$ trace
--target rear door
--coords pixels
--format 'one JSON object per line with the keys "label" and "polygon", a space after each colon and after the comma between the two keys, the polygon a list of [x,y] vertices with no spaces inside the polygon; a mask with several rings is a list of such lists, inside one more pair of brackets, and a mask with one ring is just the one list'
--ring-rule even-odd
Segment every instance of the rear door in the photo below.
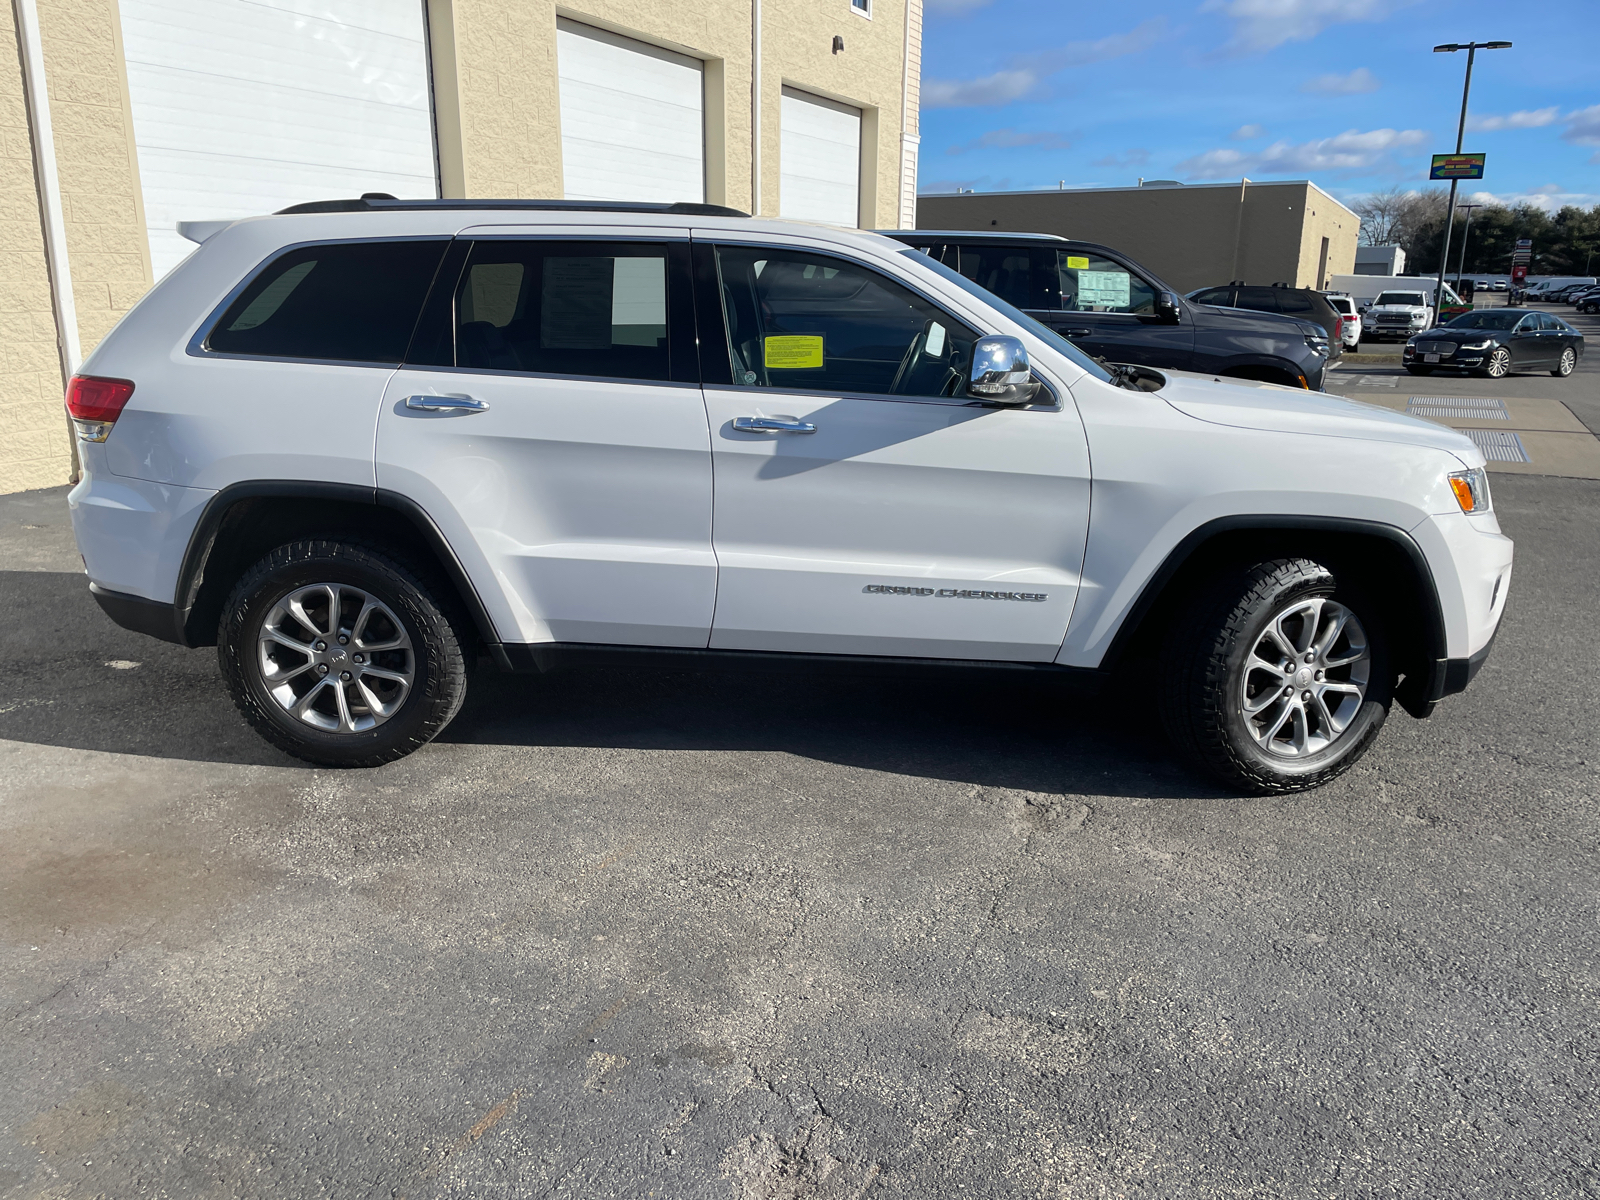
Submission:
{"label": "rear door", "polygon": [[1078,588],[1088,519],[1089,467],[1085,434],[1071,400],[1014,410],[974,405],[956,394],[977,331],[881,269],[837,256],[826,249],[719,238],[719,246],[696,242],[702,357],[715,477],[715,546],[720,566],[713,648],[1044,662],[1055,658]]}
{"label": "rear door", "polygon": [[709,441],[695,358],[687,237],[648,231],[577,230],[542,233],[479,231],[458,241],[431,296],[408,358],[385,392],[377,433],[377,483],[420,502],[440,527],[473,577],[504,641],[705,646],[715,597]]}

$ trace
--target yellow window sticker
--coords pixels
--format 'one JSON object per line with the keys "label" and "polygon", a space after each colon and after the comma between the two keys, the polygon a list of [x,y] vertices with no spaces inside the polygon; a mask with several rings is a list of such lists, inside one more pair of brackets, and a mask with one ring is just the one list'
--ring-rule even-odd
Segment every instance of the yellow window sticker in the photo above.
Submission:
{"label": "yellow window sticker", "polygon": [[1066,261],[1066,265],[1068,269],[1081,270],[1085,270],[1089,268],[1089,261],[1088,257],[1080,256],[1067,256]]}
{"label": "yellow window sticker", "polygon": [[769,336],[764,339],[764,366],[771,369],[793,369],[822,368],[824,364],[824,338],[819,335],[788,335],[784,336]]}

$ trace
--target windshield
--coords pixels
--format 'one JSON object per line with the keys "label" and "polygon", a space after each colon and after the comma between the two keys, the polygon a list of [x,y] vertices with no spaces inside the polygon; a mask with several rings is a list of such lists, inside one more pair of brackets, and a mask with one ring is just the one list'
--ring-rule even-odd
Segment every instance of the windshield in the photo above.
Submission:
{"label": "windshield", "polygon": [[1422,293],[1410,292],[1385,292],[1380,295],[1375,303],[1380,306],[1386,305],[1426,307],[1427,301]]}
{"label": "windshield", "polygon": [[1113,382],[1110,373],[1065,338],[1017,308],[921,251],[916,249],[907,249],[899,253],[915,256],[919,265],[928,268],[1016,322],[1085,371],[1103,382]]}
{"label": "windshield", "polygon": [[1479,311],[1463,314],[1449,321],[1447,325],[1454,328],[1492,330],[1511,330],[1525,314],[1520,311],[1500,311]]}

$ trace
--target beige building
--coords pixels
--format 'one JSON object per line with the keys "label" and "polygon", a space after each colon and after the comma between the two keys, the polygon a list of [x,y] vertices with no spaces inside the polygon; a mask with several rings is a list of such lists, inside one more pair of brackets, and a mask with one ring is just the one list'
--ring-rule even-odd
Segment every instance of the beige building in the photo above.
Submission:
{"label": "beige building", "polygon": [[1332,275],[1353,272],[1360,221],[1357,215],[1309,181],[1242,182],[1182,186],[1165,180],[1136,187],[925,195],[918,200],[918,228],[1030,231],[1092,241],[1124,251],[1182,292],[1238,280],[1265,285],[1276,283],[1323,288]]}
{"label": "beige building", "polygon": [[417,196],[698,201],[759,213],[867,227],[912,227],[915,219],[922,0],[754,0],[730,6],[706,0],[577,0],[376,0],[313,7],[292,0],[13,0],[0,7],[0,40],[14,49],[0,75],[0,327],[7,387],[0,401],[0,493],[65,483],[75,468],[61,401],[63,381],[129,307],[191,249],[177,225],[272,211],[296,202],[373,192]]}

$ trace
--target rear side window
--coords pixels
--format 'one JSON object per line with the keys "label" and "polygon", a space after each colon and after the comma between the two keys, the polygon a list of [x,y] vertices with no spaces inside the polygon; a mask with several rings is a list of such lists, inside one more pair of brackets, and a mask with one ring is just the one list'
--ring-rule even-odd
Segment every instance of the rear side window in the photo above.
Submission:
{"label": "rear side window", "polygon": [[1055,254],[1053,250],[997,245],[964,245],[959,248],[958,264],[946,259],[947,265],[954,265],[963,276],[1017,308],[1026,309],[1059,309],[1060,293],[1055,276]]}
{"label": "rear side window", "polygon": [[394,364],[401,362],[447,240],[315,244],[286,252],[261,271],[230,306],[207,339],[207,348],[218,353],[359,363]]}
{"label": "rear side window", "polygon": [[1231,306],[1231,289],[1226,287],[1206,289],[1195,293],[1189,298],[1196,303],[1224,307]]}
{"label": "rear side window", "polygon": [[1267,312],[1279,312],[1279,289],[1256,286],[1240,287],[1237,303],[1237,307]]}
{"label": "rear side window", "polygon": [[455,295],[455,365],[464,368],[663,381],[670,381],[668,251],[664,244],[607,242],[583,243],[507,239],[477,241],[473,245]]}
{"label": "rear side window", "polygon": [[1318,319],[1321,315],[1308,294],[1289,289],[1279,289],[1278,301],[1281,312],[1304,317],[1310,319]]}

